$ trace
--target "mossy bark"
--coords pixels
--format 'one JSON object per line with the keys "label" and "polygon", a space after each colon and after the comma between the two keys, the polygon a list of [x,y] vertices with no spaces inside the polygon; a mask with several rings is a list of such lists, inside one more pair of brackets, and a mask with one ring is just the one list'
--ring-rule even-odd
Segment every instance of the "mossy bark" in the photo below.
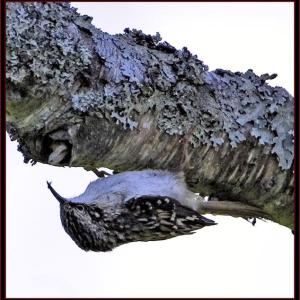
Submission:
{"label": "mossy bark", "polygon": [[277,76],[265,74],[257,77],[251,69],[244,73],[221,70],[211,71],[185,48],[177,50],[166,42],[161,42],[159,34],[152,36],[144,34],[140,31],[125,29],[125,34],[111,35],[93,27],[90,17],[80,15],[67,3],[7,3],[6,81],[7,105],[7,127],[12,139],[17,139],[26,162],[31,161],[63,166],[81,167],[93,169],[103,166],[120,171],[150,168],[159,169],[184,170],[188,184],[193,191],[210,195],[219,199],[258,207],[273,220],[288,227],[293,227],[293,97],[283,88],[269,86],[266,81]]}

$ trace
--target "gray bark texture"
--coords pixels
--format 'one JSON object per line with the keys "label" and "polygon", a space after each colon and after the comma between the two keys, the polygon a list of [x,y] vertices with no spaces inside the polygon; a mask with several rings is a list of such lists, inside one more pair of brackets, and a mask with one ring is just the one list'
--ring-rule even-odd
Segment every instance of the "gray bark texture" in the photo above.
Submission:
{"label": "gray bark texture", "polygon": [[[138,30],[125,29],[123,34],[111,35],[94,27],[89,16],[80,16],[68,3],[8,3],[6,21],[6,107],[7,129],[12,140],[17,140],[26,162],[38,162],[60,166],[83,167],[89,170],[105,167],[120,171],[150,168],[184,171],[189,189],[204,195],[209,195],[227,203],[238,203],[259,209],[275,222],[293,228],[294,160],[294,98],[282,87],[271,87],[266,81],[275,78],[277,74],[257,76],[251,69],[244,73],[219,69],[212,71],[186,48],[178,50],[160,38],[158,32],[155,36],[147,35]],[[226,211],[225,204],[221,210]]]}

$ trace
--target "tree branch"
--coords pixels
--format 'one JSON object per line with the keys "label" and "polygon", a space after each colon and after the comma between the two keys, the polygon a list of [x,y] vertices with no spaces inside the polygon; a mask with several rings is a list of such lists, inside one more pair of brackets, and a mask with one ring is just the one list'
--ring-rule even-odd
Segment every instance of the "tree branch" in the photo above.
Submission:
{"label": "tree branch", "polygon": [[221,70],[209,71],[207,66],[185,48],[178,50],[166,42],[161,42],[159,34],[152,36],[144,34],[140,31],[126,29],[124,34],[110,35],[94,27],[89,16],[81,16],[66,3],[7,3],[7,63],[6,61],[7,127],[12,139],[17,139],[26,162],[30,161],[62,166],[83,167],[87,169],[95,169],[103,166],[120,171],[147,168],[177,170],[184,170],[189,188],[203,195],[210,195],[259,208],[280,224],[293,227],[293,98],[285,89],[268,85],[266,81],[277,76],[265,74],[257,76],[251,69],[244,73]]}

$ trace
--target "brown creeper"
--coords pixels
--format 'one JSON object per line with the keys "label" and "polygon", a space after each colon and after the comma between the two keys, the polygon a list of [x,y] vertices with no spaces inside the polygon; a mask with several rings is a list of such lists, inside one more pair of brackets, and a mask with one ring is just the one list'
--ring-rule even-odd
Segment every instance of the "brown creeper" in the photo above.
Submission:
{"label": "brown creeper", "polygon": [[99,179],[89,184],[84,193],[77,197],[66,199],[59,195],[47,181],[48,188],[60,203],[61,218],[62,224],[65,230],[80,248],[87,251],[109,251],[118,246],[129,242],[162,240],[185,234],[191,234],[194,230],[217,223],[202,216],[195,210],[197,206],[197,196],[186,188],[183,172],[175,173],[159,170],[145,170],[141,171],[130,171]]}

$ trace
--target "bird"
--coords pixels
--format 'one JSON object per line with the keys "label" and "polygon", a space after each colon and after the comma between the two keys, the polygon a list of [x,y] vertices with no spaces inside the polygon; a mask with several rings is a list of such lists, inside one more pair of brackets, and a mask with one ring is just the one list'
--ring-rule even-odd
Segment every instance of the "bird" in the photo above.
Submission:
{"label": "bird", "polygon": [[198,196],[187,188],[183,172],[173,172],[165,170],[157,170],[147,169],[139,171],[128,171],[97,179],[89,184],[86,189],[81,195],[67,199],[59,195],[47,180],[47,185],[53,195],[60,203],[60,218],[65,231],[80,248],[86,251],[105,252],[127,243],[141,241],[153,241],[169,239],[181,235],[193,234],[195,230],[217,223],[197,213]]}

